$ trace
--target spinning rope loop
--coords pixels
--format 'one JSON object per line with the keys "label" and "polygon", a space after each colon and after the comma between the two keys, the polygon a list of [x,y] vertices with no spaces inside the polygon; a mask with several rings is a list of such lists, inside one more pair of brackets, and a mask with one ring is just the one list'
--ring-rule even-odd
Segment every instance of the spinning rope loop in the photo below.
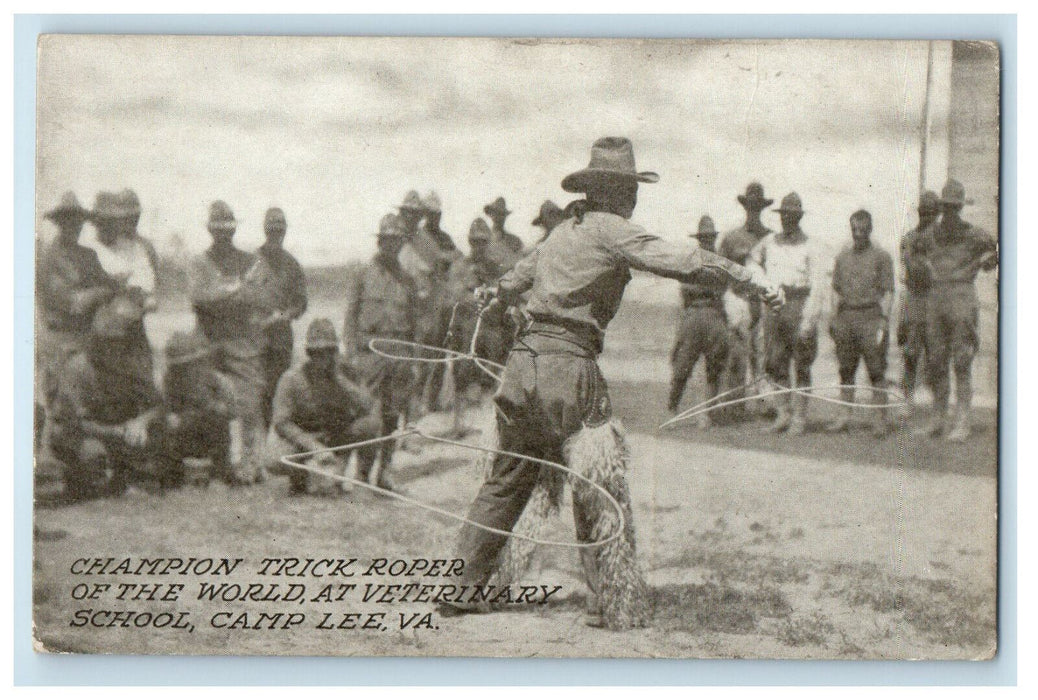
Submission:
{"label": "spinning rope loop", "polygon": [[[776,388],[767,392],[716,403],[717,398],[755,386],[756,381],[727,391],[689,408],[656,427],[660,430],[712,410],[768,397],[789,394],[796,394],[838,405],[871,409],[882,409],[906,404],[905,396],[899,391],[883,387],[864,387],[852,384],[840,384],[826,385],[807,388],[786,387],[770,382]],[[820,395],[813,392],[837,389],[868,389],[881,392],[896,399],[895,402],[880,404],[844,400]]]}
{"label": "spinning rope loop", "polygon": [[[579,549],[589,549],[603,546],[621,537],[626,527],[624,512],[617,500],[601,485],[565,465],[526,455],[489,447],[484,447],[431,435],[415,427],[410,427],[386,436],[330,447],[287,455],[280,458],[281,464],[327,478],[364,487],[385,496],[472,526],[491,533],[529,542],[538,545],[555,546]],[[545,540],[510,531],[487,526],[460,515],[396,492],[350,477],[334,474],[303,463],[302,459],[322,454],[330,454],[403,438],[414,434],[428,440],[494,454],[498,454],[532,462],[556,469],[586,483],[601,494],[616,513],[618,520],[614,532],[604,539],[587,543]]]}

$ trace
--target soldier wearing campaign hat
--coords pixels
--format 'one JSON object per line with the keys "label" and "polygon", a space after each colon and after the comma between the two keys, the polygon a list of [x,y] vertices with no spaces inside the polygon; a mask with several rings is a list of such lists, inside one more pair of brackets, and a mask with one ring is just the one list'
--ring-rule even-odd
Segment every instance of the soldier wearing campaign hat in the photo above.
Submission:
{"label": "soldier wearing campaign hat", "polygon": [[552,229],[559,223],[566,218],[564,210],[557,205],[551,200],[545,200],[542,204],[539,210],[538,216],[532,220],[531,225],[535,226],[539,226],[545,231],[540,240],[541,242],[548,237]]}
{"label": "soldier wearing campaign hat", "polygon": [[[932,422],[918,432],[934,437],[945,434],[950,441],[961,442],[968,440],[971,430],[972,364],[979,345],[978,320],[978,303],[975,282],[978,271],[993,271],[998,265],[997,239],[990,233],[963,220],[961,214],[963,206],[973,203],[966,198],[963,184],[950,178],[942,189],[940,198],[941,218],[924,236],[921,247],[930,273],[931,292],[928,298],[926,345],[928,357],[928,379],[934,398]],[[950,395],[949,364],[954,370],[956,381],[956,400],[954,414],[947,416]]]}
{"label": "soldier wearing campaign hat", "polygon": [[[314,319],[308,327],[305,339],[306,360],[281,376],[275,396],[273,416],[267,440],[268,453],[274,462],[286,454],[314,451],[347,443],[371,439],[379,435],[380,425],[378,415],[372,412],[376,400],[367,389],[350,378],[348,369],[343,364],[337,335],[331,320],[322,317]],[[305,470],[289,468],[289,492],[294,495],[309,492],[332,494],[352,491],[349,483],[319,476]],[[345,476],[349,454],[326,452],[309,458],[308,463],[318,469],[339,476]],[[358,467],[356,477],[364,482],[368,479],[377,454],[377,446],[371,445],[357,449]]]}
{"label": "soldier wearing campaign hat", "polygon": [[[404,341],[408,343],[418,342],[420,337],[417,316],[419,307],[415,280],[403,268],[399,257],[406,241],[406,234],[398,215],[386,214],[380,222],[377,239],[378,251],[369,263],[352,263],[346,273],[345,315],[343,329],[343,351],[345,359],[375,396],[380,422],[380,435],[388,435],[395,431],[402,421],[407,422],[412,397],[416,395],[418,380],[412,363],[383,357],[373,352],[369,344],[375,338]],[[394,446],[392,442],[382,443],[378,485],[386,490],[394,488],[390,476]],[[396,355],[406,354],[409,350],[407,345],[394,346],[387,350]]]}
{"label": "soldier wearing campaign hat", "polygon": [[927,190],[921,194],[918,205],[918,225],[903,235],[900,244],[900,281],[897,301],[895,307],[898,320],[896,336],[898,344],[902,350],[904,364],[901,385],[906,401],[900,411],[902,417],[907,418],[911,416],[917,377],[925,368],[924,363],[926,355],[926,309],[932,282],[926,257],[926,240],[929,230],[936,222],[940,213],[939,197],[935,192]]}
{"label": "soldier wearing campaign hat", "polygon": [[[748,267],[762,271],[783,289],[786,302],[780,309],[768,313],[765,318],[766,371],[771,380],[782,387],[792,387],[790,365],[794,368],[793,378],[797,387],[809,389],[811,381],[811,367],[817,355],[817,326],[821,313],[826,284],[822,256],[800,226],[804,211],[801,199],[795,191],[785,196],[776,210],[781,220],[781,231],[767,235],[751,250],[747,262]],[[787,431],[791,435],[803,435],[807,426],[807,396],[802,394],[776,396],[776,418],[769,428],[771,432]]]}
{"label": "soldier wearing campaign hat", "polygon": [[[687,382],[699,358],[703,357],[706,367],[706,390],[703,403],[718,395],[720,379],[729,351],[729,338],[723,296],[729,285],[729,278],[722,271],[706,268],[695,272],[681,285],[680,292],[683,310],[671,356],[673,374],[667,409],[676,414]],[[700,220],[696,232],[690,236],[698,239],[700,249],[714,252],[718,233],[711,217],[704,215]],[[712,425],[710,413],[702,413],[696,418],[699,429],[709,429]]]}

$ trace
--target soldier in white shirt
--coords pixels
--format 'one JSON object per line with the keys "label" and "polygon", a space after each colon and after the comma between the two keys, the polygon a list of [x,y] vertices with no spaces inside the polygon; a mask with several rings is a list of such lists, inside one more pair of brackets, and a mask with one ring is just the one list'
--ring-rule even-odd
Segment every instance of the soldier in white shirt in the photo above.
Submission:
{"label": "soldier in white shirt", "polygon": [[[811,367],[817,355],[817,327],[823,304],[822,296],[826,287],[823,266],[818,254],[799,224],[804,212],[800,197],[794,192],[784,197],[778,211],[781,217],[782,230],[765,236],[751,251],[746,267],[758,267],[776,284],[781,285],[787,302],[780,310],[768,312],[765,322],[766,371],[770,379],[783,387],[792,387],[790,367],[792,362],[797,387],[809,389],[811,382]],[[807,396],[799,394],[776,396],[777,416],[768,431],[800,435],[806,431]]]}

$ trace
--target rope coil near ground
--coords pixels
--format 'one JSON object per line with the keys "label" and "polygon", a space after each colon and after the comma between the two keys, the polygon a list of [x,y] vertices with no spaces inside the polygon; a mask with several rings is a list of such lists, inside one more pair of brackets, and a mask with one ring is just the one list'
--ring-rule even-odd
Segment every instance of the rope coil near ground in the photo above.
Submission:
{"label": "rope coil near ground", "polygon": [[[475,445],[428,434],[414,426],[386,436],[315,450],[291,454],[280,458],[281,463],[291,468],[299,469],[327,478],[364,487],[380,494],[486,531],[539,545],[566,547],[576,549],[589,549],[604,546],[620,538],[627,524],[622,507],[609,491],[586,476],[564,465],[539,458],[503,450]],[[358,479],[325,471],[304,463],[303,459],[322,454],[341,452],[406,437],[411,434],[431,441],[529,461],[559,470],[587,484],[604,496],[608,504],[617,513],[618,527],[606,538],[590,542],[572,542],[544,540],[519,533],[491,527],[474,521],[468,518],[394,491],[388,490]]]}

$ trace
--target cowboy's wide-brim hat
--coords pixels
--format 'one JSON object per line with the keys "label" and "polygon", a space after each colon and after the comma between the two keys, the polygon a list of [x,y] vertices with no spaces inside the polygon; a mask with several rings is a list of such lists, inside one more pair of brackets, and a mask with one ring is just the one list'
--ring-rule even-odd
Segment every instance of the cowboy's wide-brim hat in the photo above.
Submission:
{"label": "cowboy's wide-brim hat", "polygon": [[531,221],[531,225],[535,226],[548,225],[553,225],[563,218],[564,210],[557,206],[552,200],[546,200],[541,206],[537,217]]}
{"label": "cowboy's wide-brim hat", "polygon": [[589,165],[583,169],[566,176],[561,183],[563,190],[575,193],[586,192],[589,186],[605,182],[625,181],[630,182],[655,183],[659,181],[659,174],[649,171],[636,171],[632,142],[624,137],[607,137],[596,140],[592,147]]}
{"label": "cowboy's wide-brim hat", "polygon": [[510,215],[513,212],[507,208],[506,202],[503,197],[499,197],[491,203],[484,206],[483,210],[486,215],[491,216],[498,214],[504,216]]}
{"label": "cowboy's wide-brim hat", "polygon": [[763,186],[757,182],[753,182],[748,185],[744,194],[737,195],[737,200],[743,207],[757,209],[763,209],[771,206],[775,201],[771,198],[764,197]]}

